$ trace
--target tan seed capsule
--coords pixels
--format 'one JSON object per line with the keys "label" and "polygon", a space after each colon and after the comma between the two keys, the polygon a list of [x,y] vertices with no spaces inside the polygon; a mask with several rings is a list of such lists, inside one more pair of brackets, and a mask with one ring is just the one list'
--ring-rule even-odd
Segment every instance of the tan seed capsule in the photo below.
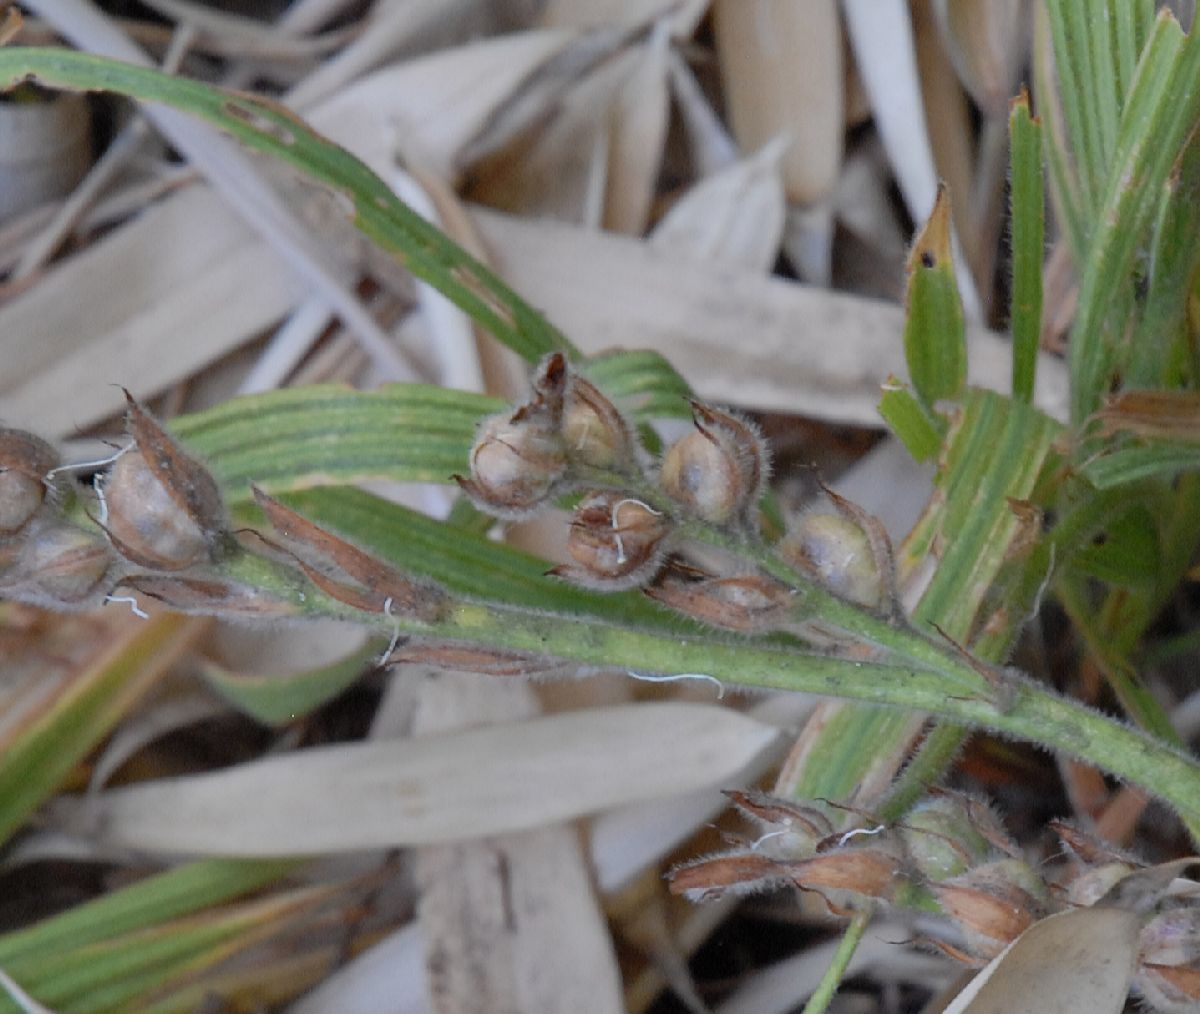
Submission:
{"label": "tan seed capsule", "polygon": [[555,568],[555,574],[585,585],[610,590],[640,586],[654,577],[663,562],[665,540],[670,528],[667,517],[641,501],[609,491],[586,496],[576,510],[568,535],[567,549],[578,566]]}
{"label": "tan seed capsule", "polygon": [[646,590],[646,594],[655,600],[705,623],[721,628],[747,633],[757,633],[776,629],[787,617],[795,595],[793,589],[761,574],[725,578],[716,578],[695,582],[668,582]]}
{"label": "tan seed capsule", "polygon": [[779,543],[778,552],[783,558],[810,574],[818,581],[840,596],[869,608],[878,608],[883,597],[883,583],[868,536],[860,526],[840,514],[826,513],[810,513],[801,518],[800,523]]}
{"label": "tan seed capsule", "polygon": [[103,587],[114,563],[111,547],[97,534],[59,521],[49,521],[29,529],[15,565],[0,577],[0,586],[12,593],[14,597],[48,605],[73,605],[82,603]]}
{"label": "tan seed capsule", "polygon": [[128,427],[135,443],[115,461],[105,485],[106,530],[117,552],[135,564],[155,570],[176,571],[215,560],[227,538],[223,504],[216,482],[202,466],[183,452],[167,434],[128,394]]}
{"label": "tan seed capsule", "polygon": [[11,537],[21,531],[33,518],[42,507],[50,492],[47,476],[58,463],[57,454],[51,446],[34,435],[20,430],[0,429],[0,539]]}
{"label": "tan seed capsule", "polygon": [[561,430],[564,391],[567,380],[567,368],[563,355],[555,353],[542,360],[533,378],[534,397],[510,414],[504,413],[484,420],[470,453],[470,477],[454,476],[460,487],[481,509],[497,517],[519,519],[535,513],[556,488],[567,472],[568,458]]}
{"label": "tan seed capsule", "polygon": [[694,402],[693,415],[696,429],[669,448],[663,460],[660,477],[662,489],[688,512],[705,521],[719,525],[746,520],[760,497],[769,469],[765,443],[751,423],[737,416]]}
{"label": "tan seed capsule", "polygon": [[568,456],[574,462],[599,469],[626,471],[635,464],[634,444],[630,428],[616,408],[592,383],[573,374],[568,379],[564,400],[562,432]]}

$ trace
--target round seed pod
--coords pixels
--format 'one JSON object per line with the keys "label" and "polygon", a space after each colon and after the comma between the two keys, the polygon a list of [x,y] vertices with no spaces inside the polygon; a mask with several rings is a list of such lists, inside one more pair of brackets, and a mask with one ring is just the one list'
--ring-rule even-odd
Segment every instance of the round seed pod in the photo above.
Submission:
{"label": "round seed pod", "polygon": [[0,429],[0,539],[9,538],[19,533],[36,515],[50,495],[51,489],[46,476],[58,463],[58,456],[50,445],[32,434],[20,430]]}
{"label": "round seed pod", "polygon": [[208,556],[208,542],[204,531],[163,485],[137,448],[117,459],[106,485],[105,496],[108,507],[107,529],[114,545],[121,554],[133,562],[152,569],[174,571],[205,561]]}
{"label": "round seed pod", "polygon": [[127,394],[129,404],[128,425],[135,442],[113,465],[104,488],[107,511],[106,530],[114,547],[123,557],[140,566],[155,570],[176,571],[214,560],[226,537],[224,510],[217,483],[199,463],[185,454],[157,423]]}
{"label": "round seed pod", "polygon": [[778,544],[777,551],[784,559],[808,573],[837,595],[869,608],[878,608],[884,593],[884,583],[868,534],[858,524],[841,514],[814,512],[803,516],[793,530]]}
{"label": "round seed pod", "polygon": [[482,509],[496,516],[512,519],[526,517],[536,512],[562,479],[567,469],[567,454],[556,422],[522,408],[511,416],[496,416],[485,421],[470,454],[471,478],[456,477],[461,488]]}
{"label": "round seed pod", "polygon": [[973,819],[960,797],[946,795],[923,801],[906,816],[900,834],[907,853],[916,869],[930,881],[939,882],[961,874],[984,860],[991,851],[991,845],[976,827]]}
{"label": "round seed pod", "polygon": [[568,380],[564,397],[562,433],[568,456],[572,462],[600,469],[627,471],[636,463],[634,444],[630,428],[614,405],[593,384],[581,377],[571,374]]}
{"label": "round seed pod", "polygon": [[663,459],[660,476],[661,488],[687,512],[709,523],[721,525],[745,520],[757,502],[769,471],[765,443],[751,423],[732,414],[694,402],[693,416],[696,429],[670,447]]}
{"label": "round seed pod", "polygon": [[90,600],[105,584],[115,561],[110,547],[101,535],[62,522],[50,521],[29,529],[13,571],[11,587],[15,597],[49,605],[78,605]]}
{"label": "round seed pod", "polygon": [[585,585],[611,590],[641,586],[655,576],[664,559],[664,542],[670,529],[668,518],[641,501],[613,492],[600,492],[585,497],[576,510],[567,538],[567,549],[578,566],[556,568],[554,573]]}

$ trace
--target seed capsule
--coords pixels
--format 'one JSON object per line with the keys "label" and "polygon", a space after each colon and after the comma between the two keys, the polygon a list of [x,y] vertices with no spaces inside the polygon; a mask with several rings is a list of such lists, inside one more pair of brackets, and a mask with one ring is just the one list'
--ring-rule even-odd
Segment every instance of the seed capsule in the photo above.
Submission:
{"label": "seed capsule", "polygon": [[991,845],[978,829],[964,800],[958,796],[946,795],[932,798],[918,805],[905,818],[900,834],[907,853],[913,864],[922,875],[933,882],[940,882],[962,874],[985,859],[991,851]]}
{"label": "seed capsule", "polygon": [[872,610],[896,601],[893,555],[887,533],[877,518],[826,487],[825,494],[833,509],[807,512],[776,548],[779,555],[840,596]]}
{"label": "seed capsule", "polygon": [[470,454],[470,477],[454,476],[459,485],[479,508],[497,517],[519,519],[535,513],[556,488],[567,471],[568,459],[561,429],[564,390],[566,382],[566,363],[561,354],[552,354],[543,361],[533,379],[534,397],[510,414],[504,413],[484,420]]}
{"label": "seed capsule", "polygon": [[572,462],[600,469],[628,471],[636,462],[633,437],[630,428],[614,405],[591,383],[578,375],[570,374],[565,393],[562,426],[562,433],[568,457]]}
{"label": "seed capsule", "polygon": [[27,529],[19,549],[9,567],[0,572],[0,590],[13,598],[50,606],[87,604],[107,583],[115,561],[110,546],[100,535],[56,520],[39,522]]}
{"label": "seed capsule", "polygon": [[128,408],[127,425],[135,443],[115,461],[105,485],[106,530],[117,552],[135,564],[154,570],[175,571],[214,560],[227,540],[223,503],[215,480],[198,462],[186,455],[168,435],[127,393]]}
{"label": "seed capsule", "polygon": [[51,446],[32,434],[20,430],[0,429],[0,540],[13,536],[22,530],[40,510],[50,493],[47,476],[58,463],[58,456]]}
{"label": "seed capsule", "polygon": [[640,586],[652,579],[661,566],[665,553],[665,543],[670,527],[667,517],[642,502],[613,492],[599,492],[585,497],[576,510],[568,535],[567,549],[577,565],[556,568],[552,573],[584,585],[609,590]]}
{"label": "seed capsule", "polygon": [[1003,859],[974,869],[957,878],[934,886],[934,891],[944,911],[960,925],[972,953],[988,958],[993,957],[1037,919],[1045,915],[1045,886],[1027,864],[1018,859]]}
{"label": "seed capsule", "polygon": [[663,460],[660,479],[663,490],[688,512],[705,521],[715,524],[745,521],[756,504],[770,469],[764,441],[751,423],[737,416],[693,402],[693,416],[696,429],[670,447]]}

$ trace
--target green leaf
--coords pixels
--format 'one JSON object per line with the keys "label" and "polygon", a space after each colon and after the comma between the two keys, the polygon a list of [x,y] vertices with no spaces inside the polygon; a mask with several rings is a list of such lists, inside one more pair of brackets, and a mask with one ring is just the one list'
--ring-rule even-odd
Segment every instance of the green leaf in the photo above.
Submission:
{"label": "green leaf", "polygon": [[99,943],[116,935],[143,929],[214,906],[259,889],[284,877],[298,865],[296,860],[286,859],[254,860],[216,859],[198,861],[149,877],[24,929],[0,936],[0,967],[8,967],[13,961],[27,956],[61,953]]}
{"label": "green leaf", "polygon": [[369,393],[333,386],[286,389],[233,399],[214,408],[174,420],[170,428],[191,451],[206,460],[232,504],[249,502],[251,481],[270,493],[319,484],[345,483],[384,478],[399,481],[447,482],[452,474],[466,470],[468,453],[480,418],[506,409],[508,403],[476,394],[417,384],[394,384]]}
{"label": "green leaf", "polygon": [[884,384],[878,408],[879,413],[892,431],[904,444],[914,460],[921,462],[934,458],[942,444],[943,434],[946,428],[945,420],[933,413],[913,395],[906,385],[891,376]]}
{"label": "green leaf", "polygon": [[1197,32],[1186,38],[1169,12],[1162,12],[1155,23],[1154,30],[1142,54],[1124,111],[1091,244],[1083,268],[1079,305],[1070,343],[1072,382],[1072,419],[1081,423],[1097,406],[1111,385],[1122,356],[1120,341],[1126,330],[1125,314],[1133,307],[1126,300],[1138,250],[1156,216],[1164,184],[1200,116],[1200,43]]}
{"label": "green leaf", "polygon": [[1072,566],[1089,575],[1113,584],[1129,587],[1137,587],[1153,581],[1158,575],[1161,565],[1161,552],[1154,518],[1145,506],[1137,504],[1108,525],[1098,540],[1080,550],[1072,559]]}
{"label": "green leaf", "polygon": [[1169,477],[1182,473],[1200,471],[1200,446],[1176,443],[1154,443],[1143,446],[1131,446],[1105,453],[1091,459],[1079,467],[1079,473],[1098,489],[1105,490],[1151,478]]}
{"label": "green leaf", "polygon": [[307,714],[331,700],[357,680],[379,659],[382,643],[373,641],[360,650],[330,664],[297,672],[273,673],[244,673],[232,671],[211,661],[201,663],[199,673],[208,683],[237,709],[265,725],[283,725]]}
{"label": "green leaf", "polygon": [[939,189],[937,201],[928,221],[914,243],[908,259],[907,312],[904,340],[907,362],[912,383],[922,402],[930,409],[940,400],[953,400],[960,396],[965,386],[967,363],[964,319],[951,256],[950,204],[944,187]]}
{"label": "green leaf", "polygon": [[1013,398],[1029,403],[1033,398],[1037,357],[1040,339],[1043,294],[1042,287],[1042,268],[1044,241],[1044,187],[1041,164],[1041,124],[1030,115],[1028,95],[1024,92],[1012,105],[1010,116],[1010,140],[1011,152],[1010,195],[1012,214],[1012,240],[1013,278],[1010,317],[1013,342]]}

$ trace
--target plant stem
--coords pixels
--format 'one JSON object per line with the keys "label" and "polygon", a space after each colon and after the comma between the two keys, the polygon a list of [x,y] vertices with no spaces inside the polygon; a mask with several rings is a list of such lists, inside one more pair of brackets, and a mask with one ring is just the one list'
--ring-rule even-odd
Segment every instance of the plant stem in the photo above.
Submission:
{"label": "plant stem", "polygon": [[821,981],[803,1009],[803,1014],[823,1014],[827,1009],[835,994],[870,921],[870,912],[858,911],[852,918],[846,927],[841,941]]}

